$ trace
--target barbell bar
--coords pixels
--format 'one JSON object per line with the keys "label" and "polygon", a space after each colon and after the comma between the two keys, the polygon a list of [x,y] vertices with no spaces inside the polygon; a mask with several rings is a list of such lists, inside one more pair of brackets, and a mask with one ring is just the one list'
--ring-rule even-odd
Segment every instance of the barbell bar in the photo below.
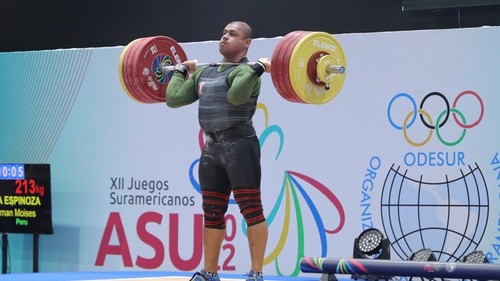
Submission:
{"label": "barbell bar", "polygon": [[[325,104],[337,96],[343,85],[346,75],[346,60],[341,44],[331,35],[324,32],[294,31],[284,36],[279,42],[273,51],[271,77],[275,90],[285,99],[292,102],[310,104]],[[153,36],[134,40],[127,45],[122,52],[119,62],[119,76],[121,84],[128,96],[140,103],[161,103],[166,101],[165,93],[173,73],[173,65],[189,60],[181,46],[173,39],[167,36]],[[197,63],[197,67],[208,65],[240,65],[236,63],[217,62],[219,63]],[[249,62],[244,64],[252,65],[258,62]]]}
{"label": "barbell bar", "polygon": [[[323,76],[326,81],[326,76],[330,74],[340,74],[344,73],[345,69],[345,67],[344,66],[332,65],[324,65],[324,67],[320,67],[320,63],[318,61],[318,68],[322,68],[322,72],[325,73],[320,77],[319,75],[318,78],[321,82]],[[198,68],[205,66],[226,66],[224,65],[235,66],[241,65],[243,64],[251,66],[255,65],[257,62],[236,63],[232,62],[227,62],[205,63],[198,63],[197,61],[196,66]],[[174,71],[174,65],[171,65],[165,64],[161,66],[162,73],[167,74],[171,71]],[[318,72],[320,71],[317,68]]]}

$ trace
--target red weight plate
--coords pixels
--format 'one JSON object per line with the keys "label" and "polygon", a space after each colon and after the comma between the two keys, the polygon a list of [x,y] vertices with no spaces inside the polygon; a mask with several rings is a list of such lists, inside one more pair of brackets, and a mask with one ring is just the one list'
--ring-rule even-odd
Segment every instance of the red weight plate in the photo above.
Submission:
{"label": "red weight plate", "polygon": [[155,36],[153,37],[149,37],[142,41],[137,46],[136,52],[134,56],[133,66],[135,71],[135,77],[141,85],[151,102],[165,102],[166,100],[165,94],[167,86],[174,72],[163,73],[161,69],[162,65],[172,65],[177,63],[181,63],[187,60],[187,56],[181,46],[176,41],[169,37],[165,36]]}
{"label": "red weight plate", "polygon": [[141,103],[151,103],[151,101],[142,87],[142,85],[137,77],[136,73],[138,70],[134,68],[134,61],[138,59],[136,58],[137,54],[137,47],[147,38],[140,38],[132,47],[129,54],[126,59],[125,63],[127,67],[127,78],[130,82],[134,95],[138,98]]}
{"label": "red weight plate", "polygon": [[277,56],[279,67],[276,71],[276,79],[280,81],[281,89],[281,94],[287,101],[297,102],[293,92],[290,92],[288,85],[289,83],[288,71],[289,72],[287,65],[286,67],[284,61],[288,53],[288,49],[292,46],[292,50],[295,43],[297,37],[301,35],[303,31],[295,31],[287,34],[287,38],[282,45]]}
{"label": "red weight plate", "polygon": [[273,84],[275,87],[279,95],[286,99],[284,88],[282,84],[281,74],[282,70],[281,58],[285,43],[292,37],[292,33],[289,33],[282,38],[274,49],[271,60],[272,64],[271,79],[272,77]]}
{"label": "red weight plate", "polygon": [[130,47],[138,40],[134,40],[125,46],[120,56],[119,63],[118,71],[120,83],[127,94],[130,98],[138,102],[139,102],[135,96],[131,92],[128,86],[128,81],[126,81],[125,75],[125,71],[126,71],[124,62],[129,54],[130,54]]}
{"label": "red weight plate", "polygon": [[273,82],[275,82],[278,86],[277,90],[280,95],[287,100],[291,100],[286,89],[286,85],[283,79],[282,73],[286,70],[283,67],[283,56],[287,46],[288,46],[290,40],[293,40],[296,35],[297,35],[298,31],[294,31],[287,34],[280,42],[279,46],[276,46],[275,51],[273,54],[272,62],[274,61],[272,73]]}
{"label": "red weight plate", "polygon": [[295,31],[287,34],[280,42],[273,53],[272,61],[273,62],[272,79],[274,84],[275,82],[278,86],[277,89],[279,94],[285,99],[290,101],[294,101],[294,97],[290,93],[287,86],[290,82],[289,81],[288,75],[284,75],[284,73],[288,73],[288,67],[285,67],[284,62],[283,64],[284,57],[287,53],[288,46],[293,43],[297,36],[299,36],[303,31]]}
{"label": "red weight plate", "polygon": [[136,53],[137,48],[145,38],[139,38],[130,49],[129,53],[124,62],[124,65],[126,69],[125,75],[129,84],[129,88],[135,97],[142,103],[148,103],[150,102],[147,96],[142,88],[140,83],[138,83],[135,73],[138,71],[134,67],[133,62],[136,58]]}
{"label": "red weight plate", "polygon": [[306,31],[302,31],[296,36],[292,42],[288,45],[282,61],[283,67],[285,71],[282,73],[283,77],[283,81],[285,81],[286,85],[286,89],[290,98],[290,100],[299,103],[307,103],[298,96],[293,88],[290,78],[290,62],[293,51],[299,41],[305,36],[311,32]]}
{"label": "red weight plate", "polygon": [[295,31],[290,33],[288,39],[284,43],[281,49],[277,58],[279,62],[280,67],[277,71],[277,78],[281,83],[282,95],[285,99],[289,101],[296,102],[296,98],[293,92],[290,92],[288,85],[290,83],[289,80],[288,73],[289,71],[287,66],[285,65],[284,60],[288,53],[288,49],[292,46],[292,50],[296,40],[302,33],[302,31]]}
{"label": "red weight plate", "polygon": [[133,66],[133,62],[137,47],[145,38],[138,38],[135,42],[129,49],[128,53],[124,59],[124,68],[123,72],[127,87],[130,91],[130,92],[139,102],[143,103],[147,103],[149,101],[144,96],[144,94],[139,84],[135,81],[134,74],[136,71]]}
{"label": "red weight plate", "polygon": [[[179,44],[171,38],[165,36],[153,37],[150,43],[149,41],[147,46],[144,46],[148,51],[142,59],[147,59],[150,55],[150,63],[146,65],[146,68],[149,64],[149,71],[151,71],[151,76],[147,77],[147,81],[149,96],[153,98],[154,101],[159,102],[165,102],[166,98],[165,96],[168,83],[173,75],[173,72],[167,73],[163,73],[161,67],[164,65],[170,65],[183,62],[187,60],[187,57]],[[145,75],[146,69],[144,66],[142,74]]]}
{"label": "red weight plate", "polygon": [[130,73],[131,81],[133,81],[134,88],[136,89],[136,93],[140,98],[141,102],[146,103],[156,103],[156,100],[152,98],[143,83],[141,77],[142,77],[141,73],[142,69],[138,68],[137,63],[140,59],[140,55],[139,51],[144,44],[145,40],[152,38],[147,36],[146,38],[142,38],[142,40],[133,46],[131,53],[127,62],[129,64],[131,71]]}

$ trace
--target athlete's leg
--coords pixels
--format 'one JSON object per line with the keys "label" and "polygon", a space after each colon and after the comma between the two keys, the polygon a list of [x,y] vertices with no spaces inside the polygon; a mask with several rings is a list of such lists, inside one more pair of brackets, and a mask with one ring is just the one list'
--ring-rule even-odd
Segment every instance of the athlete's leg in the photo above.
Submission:
{"label": "athlete's leg", "polygon": [[219,147],[216,145],[206,144],[200,159],[199,170],[200,185],[202,190],[202,206],[204,214],[204,227],[203,236],[204,250],[204,270],[209,273],[217,273],[220,252],[225,232],[225,214],[227,210],[231,190],[229,180],[224,170],[220,165],[217,155],[224,151],[223,147]]}
{"label": "athlete's leg", "polygon": [[219,256],[221,247],[225,232],[224,229],[216,229],[204,227],[204,269],[208,272],[213,273],[217,273],[218,267]]}
{"label": "athlete's leg", "polygon": [[217,271],[220,251],[225,232],[225,215],[228,205],[229,195],[213,191],[206,191],[202,191],[204,218],[204,256],[205,254],[204,263],[204,268],[207,272],[216,273]]}
{"label": "athlete's leg", "polygon": [[262,273],[263,269],[264,258],[268,236],[268,229],[267,224],[265,221],[258,224],[251,226],[249,226],[247,230],[248,240],[251,258],[251,270]]}
{"label": "athlete's leg", "polygon": [[242,141],[238,149],[235,149],[237,157],[233,160],[234,165],[228,165],[227,169],[229,178],[232,185],[234,198],[239,207],[240,211],[244,218],[248,227],[247,230],[247,235],[251,261],[251,270],[262,274],[266,246],[268,237],[268,229],[263,210],[260,187],[261,177],[260,154],[260,147],[257,137],[249,138]]}

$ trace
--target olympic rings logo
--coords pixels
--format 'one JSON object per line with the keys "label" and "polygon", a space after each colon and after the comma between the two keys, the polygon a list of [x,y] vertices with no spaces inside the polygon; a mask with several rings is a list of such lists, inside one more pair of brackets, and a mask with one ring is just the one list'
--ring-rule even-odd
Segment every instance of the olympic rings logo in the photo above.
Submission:
{"label": "olympic rings logo", "polygon": [[[453,102],[451,108],[449,101],[442,93],[436,92],[431,92],[424,97],[421,102],[419,108],[417,108],[417,104],[412,96],[406,93],[400,93],[394,96],[390,101],[387,108],[387,114],[389,122],[395,129],[402,131],[405,138],[408,143],[417,147],[422,146],[429,142],[434,131],[435,131],[437,137],[442,144],[449,146],[454,146],[460,143],[464,138],[467,130],[476,126],[481,122],[484,114],[484,104],[482,99],[476,92],[468,90],[460,93]],[[480,113],[476,120],[468,123],[464,115],[460,110],[456,108],[460,99],[467,95],[473,96],[478,101],[480,108]],[[409,100],[413,108],[404,118],[404,122],[400,125],[394,122],[392,115],[393,107],[394,102],[399,99],[405,99]],[[434,125],[432,116],[428,111],[424,109],[424,105],[429,98],[435,96],[441,98],[444,102],[445,106],[444,110],[437,114],[437,118]],[[450,141],[446,140],[443,136],[441,129],[449,120],[450,115],[452,115],[454,122],[463,130],[456,140]],[[429,129],[429,132],[422,141],[415,141],[411,139],[408,133],[408,129],[413,125],[417,119],[417,114],[420,118],[420,120],[425,127]]]}

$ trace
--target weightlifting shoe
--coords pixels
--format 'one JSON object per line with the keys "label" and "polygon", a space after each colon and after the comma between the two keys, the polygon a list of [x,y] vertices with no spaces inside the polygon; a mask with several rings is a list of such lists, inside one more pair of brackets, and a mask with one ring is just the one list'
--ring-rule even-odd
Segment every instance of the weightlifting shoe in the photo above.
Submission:
{"label": "weightlifting shoe", "polygon": [[199,272],[194,273],[190,280],[191,281],[220,281],[220,279],[218,275],[213,276],[205,271],[206,270],[202,270]]}
{"label": "weightlifting shoe", "polygon": [[264,281],[262,273],[257,272],[253,270],[251,270],[248,274],[244,275],[246,276],[246,281]]}

